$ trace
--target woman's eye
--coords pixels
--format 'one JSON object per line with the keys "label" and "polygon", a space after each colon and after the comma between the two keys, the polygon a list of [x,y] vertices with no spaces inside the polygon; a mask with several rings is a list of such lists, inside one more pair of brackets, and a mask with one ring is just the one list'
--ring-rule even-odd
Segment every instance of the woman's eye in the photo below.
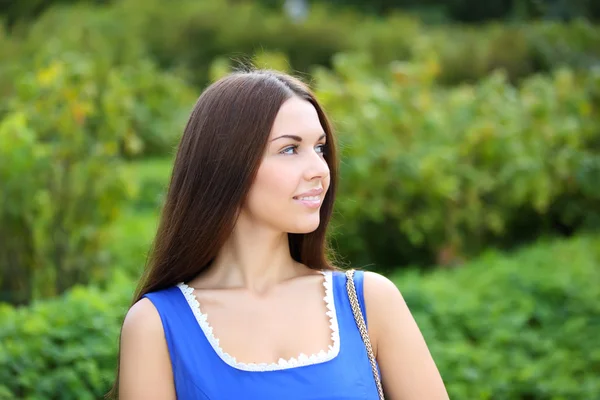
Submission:
{"label": "woman's eye", "polygon": [[289,154],[294,154],[298,146],[297,145],[293,145],[286,148],[281,151],[281,154],[286,154],[291,155]]}
{"label": "woman's eye", "polygon": [[[291,155],[295,154],[297,153],[298,145],[294,145],[286,148],[281,151],[280,154]],[[327,146],[327,144],[321,144],[317,146],[316,147],[321,154],[324,154],[326,150]]]}

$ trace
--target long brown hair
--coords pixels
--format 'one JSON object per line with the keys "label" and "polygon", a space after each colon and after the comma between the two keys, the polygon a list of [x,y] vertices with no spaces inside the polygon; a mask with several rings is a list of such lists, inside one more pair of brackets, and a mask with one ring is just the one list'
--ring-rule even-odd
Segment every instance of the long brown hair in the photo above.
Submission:
{"label": "long brown hair", "polygon": [[[233,73],[212,84],[201,94],[192,111],[178,148],[170,181],[157,232],[144,273],[134,294],[132,305],[141,299],[147,293],[167,288],[180,282],[187,282],[208,268],[233,230],[238,210],[245,200],[260,165],[276,115],[284,102],[294,96],[304,99],[315,107],[328,143],[324,157],[330,169],[330,185],[320,210],[320,225],[315,231],[305,234],[288,234],[290,252],[293,259],[314,269],[336,269],[329,257],[331,253],[326,240],[326,230],[332,214],[337,184],[337,163],[335,141],[329,121],[309,87],[296,77],[270,70],[253,70]],[[117,375],[114,385],[106,398],[118,399],[119,369],[117,364]]]}

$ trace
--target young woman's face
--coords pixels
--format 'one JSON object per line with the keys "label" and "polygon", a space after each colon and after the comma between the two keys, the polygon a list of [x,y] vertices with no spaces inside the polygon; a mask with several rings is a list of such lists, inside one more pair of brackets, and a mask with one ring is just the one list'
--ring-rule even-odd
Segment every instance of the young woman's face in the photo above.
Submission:
{"label": "young woman's face", "polygon": [[251,188],[248,199],[242,211],[256,221],[283,232],[296,233],[307,233],[316,230],[320,222],[319,212],[330,183],[329,167],[324,158],[326,147],[326,138],[315,108],[307,101],[293,96],[283,104],[276,117],[259,170]]}

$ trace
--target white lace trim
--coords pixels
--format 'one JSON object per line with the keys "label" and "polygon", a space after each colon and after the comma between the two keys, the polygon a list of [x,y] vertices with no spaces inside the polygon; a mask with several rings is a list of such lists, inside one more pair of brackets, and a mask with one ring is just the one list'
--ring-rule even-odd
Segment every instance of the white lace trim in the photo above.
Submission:
{"label": "white lace trim", "polygon": [[182,282],[176,285],[183,293],[188,304],[191,308],[198,323],[212,347],[219,357],[229,365],[240,370],[251,371],[269,371],[280,370],[316,364],[330,361],[338,355],[340,348],[340,342],[339,329],[335,306],[333,291],[332,275],[332,271],[320,271],[324,276],[325,297],[324,298],[327,309],[326,314],[330,320],[331,337],[333,344],[328,346],[328,351],[321,350],[319,353],[308,356],[302,353],[297,357],[293,357],[287,360],[281,358],[275,363],[248,363],[238,362],[236,358],[225,352],[220,346],[219,339],[214,336],[213,329],[210,325],[207,318],[207,314],[202,312],[193,288]]}

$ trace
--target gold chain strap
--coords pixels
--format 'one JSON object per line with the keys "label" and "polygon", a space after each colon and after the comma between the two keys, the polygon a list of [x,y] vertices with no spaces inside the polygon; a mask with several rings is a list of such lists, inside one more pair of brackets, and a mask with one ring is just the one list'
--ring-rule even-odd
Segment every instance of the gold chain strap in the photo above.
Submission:
{"label": "gold chain strap", "polygon": [[365,322],[359,304],[353,277],[355,271],[353,269],[346,271],[346,275],[347,279],[346,286],[355,321],[359,330],[367,351],[378,393],[380,400],[384,400],[384,396],[379,374],[377,370],[377,367],[370,340]]}

